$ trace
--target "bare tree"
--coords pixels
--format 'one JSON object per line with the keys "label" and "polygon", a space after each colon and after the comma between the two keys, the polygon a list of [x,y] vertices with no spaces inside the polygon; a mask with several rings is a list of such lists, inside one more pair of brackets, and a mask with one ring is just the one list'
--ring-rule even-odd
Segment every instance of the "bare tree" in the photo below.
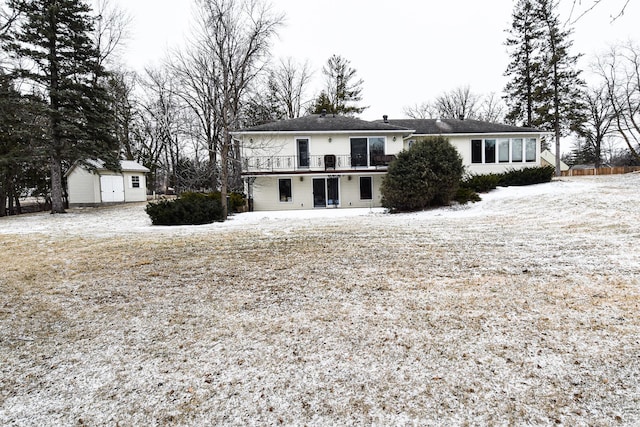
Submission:
{"label": "bare tree", "polygon": [[[584,8],[582,7],[583,3],[581,0],[572,0],[572,5],[568,20],[569,26],[574,24],[587,14],[603,3],[603,0],[592,0],[588,5],[585,1],[586,6]],[[624,15],[625,11],[631,0],[625,0],[621,7],[614,11],[614,13],[610,15],[611,21],[612,22],[618,19]]]}
{"label": "bare tree", "polygon": [[479,98],[476,94],[472,93],[469,86],[463,86],[441,94],[435,100],[434,105],[440,118],[453,119],[474,119],[477,117],[478,103]]}
{"label": "bare tree", "polygon": [[224,218],[227,214],[226,200],[231,172],[234,178],[232,185],[240,186],[240,145],[232,140],[231,131],[239,125],[241,101],[251,83],[264,68],[268,55],[270,43],[283,20],[283,16],[273,12],[269,4],[262,0],[199,0],[198,4],[202,15],[206,22],[209,38],[205,41],[207,52],[211,55],[209,59],[216,62],[218,76],[219,116],[222,134],[220,142],[221,192]]}
{"label": "bare tree", "polygon": [[584,138],[588,152],[593,153],[593,159],[596,168],[600,167],[603,157],[603,143],[606,137],[610,135],[615,117],[614,110],[608,90],[605,85],[594,87],[589,87],[584,93],[584,99],[586,106],[586,120],[578,131],[578,135]]}
{"label": "bare tree", "polygon": [[480,98],[480,104],[477,113],[477,119],[493,123],[499,123],[505,121],[506,107],[503,99],[494,92],[492,92]]}
{"label": "bare tree", "polygon": [[613,111],[615,128],[618,135],[622,137],[633,157],[640,161],[640,48],[631,41],[625,44],[614,46],[605,54],[599,57],[596,64],[597,71],[604,80]]}
{"label": "bare tree", "polygon": [[115,5],[112,0],[95,0],[95,11],[96,17],[93,35],[94,43],[97,47],[99,51],[99,56],[98,61],[101,66],[106,66],[109,60],[117,57],[118,51],[129,36],[129,30],[131,23],[131,17],[126,12]]}
{"label": "bare tree", "polygon": [[194,39],[184,53],[177,53],[171,62],[170,67],[178,83],[177,94],[183,101],[195,119],[196,125],[191,128],[193,136],[198,143],[206,149],[208,156],[209,177],[211,188],[218,189],[218,154],[222,132],[222,124],[220,119],[221,101],[219,88],[220,80],[218,62],[210,60],[212,53],[208,48],[206,20],[196,34]]}
{"label": "bare tree", "polygon": [[406,106],[403,108],[403,112],[408,118],[415,119],[434,119],[438,117],[438,113],[434,105],[428,102],[424,102],[420,104],[416,104],[412,106]]}
{"label": "bare tree", "polygon": [[280,104],[286,112],[287,118],[295,118],[300,116],[303,106],[306,102],[304,99],[305,89],[309,84],[312,74],[308,62],[298,64],[290,57],[285,59],[281,59],[277,67],[272,70],[270,74],[270,80],[273,82],[276,95]]}
{"label": "bare tree", "polygon": [[143,102],[145,113],[146,126],[145,145],[145,155],[149,157],[150,164],[162,163],[168,176],[168,181],[164,185],[168,187],[180,188],[178,169],[183,150],[182,141],[184,133],[183,124],[184,109],[177,94],[174,80],[169,72],[164,69],[147,69],[142,83],[147,99]]}

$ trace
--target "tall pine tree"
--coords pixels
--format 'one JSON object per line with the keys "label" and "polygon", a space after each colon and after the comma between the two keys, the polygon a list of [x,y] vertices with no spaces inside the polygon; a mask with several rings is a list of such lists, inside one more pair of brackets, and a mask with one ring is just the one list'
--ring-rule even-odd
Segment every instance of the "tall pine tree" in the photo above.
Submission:
{"label": "tall pine tree", "polygon": [[552,132],[554,136],[556,153],[556,174],[560,174],[560,139],[571,131],[578,130],[584,118],[583,114],[582,91],[584,83],[580,78],[580,70],[576,69],[579,56],[570,55],[572,45],[571,32],[562,28],[557,12],[557,2],[553,0],[519,0],[514,9],[512,27],[506,43],[511,49],[512,60],[504,74],[512,78],[505,88],[507,94],[506,99],[509,109],[507,117],[512,123],[535,127]]}
{"label": "tall pine tree", "polygon": [[556,156],[556,175],[560,176],[560,140],[570,132],[579,130],[585,119],[584,113],[585,105],[583,100],[585,83],[580,78],[581,70],[576,69],[579,55],[571,55],[570,52],[573,42],[570,38],[571,31],[562,29],[557,11],[557,2],[553,0],[537,0],[538,5],[537,10],[540,20],[543,24],[543,38],[540,46],[544,65],[541,75],[540,104],[538,109],[543,129],[553,131],[554,135]]}
{"label": "tall pine tree", "polygon": [[118,148],[108,130],[109,117],[107,95],[100,83],[104,71],[99,62],[99,53],[91,38],[93,23],[89,6],[79,0],[9,0],[10,8],[20,13],[20,19],[9,33],[5,48],[25,66],[15,72],[32,86],[34,92],[41,93],[44,100],[48,122],[47,145],[51,183],[51,213],[64,213],[63,166],[79,159],[103,159],[110,167],[118,167]]}
{"label": "tall pine tree", "polygon": [[541,25],[536,16],[533,0],[519,0],[514,8],[512,26],[509,31],[509,36],[505,44],[511,51],[511,60],[504,75],[509,76],[513,79],[506,86],[505,91],[508,95],[506,99],[509,109],[506,120],[515,125],[533,126],[538,121],[534,114],[534,93],[539,82],[539,75],[541,67],[541,59],[539,55],[540,40],[542,35]]}

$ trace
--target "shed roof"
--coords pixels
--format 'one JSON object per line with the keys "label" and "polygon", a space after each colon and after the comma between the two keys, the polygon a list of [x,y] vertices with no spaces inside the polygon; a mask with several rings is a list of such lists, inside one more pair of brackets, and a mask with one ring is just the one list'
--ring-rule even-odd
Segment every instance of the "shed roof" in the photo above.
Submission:
{"label": "shed roof", "polygon": [[412,129],[407,128],[401,125],[374,121],[368,121],[346,116],[328,114],[324,115],[320,114],[315,114],[292,119],[281,120],[243,129],[232,133],[236,134],[259,133],[284,132],[328,132],[351,131],[371,131],[388,132],[411,133]]}
{"label": "shed roof", "polygon": [[[98,171],[110,170],[105,167],[105,162],[101,160],[88,159],[82,162],[77,160],[70,168],[64,176],[68,176],[76,167],[81,166],[92,168]],[[134,161],[126,160],[120,160],[120,170],[123,172],[133,172],[146,173],[151,171],[144,166]]]}
{"label": "shed roof", "polygon": [[397,126],[414,129],[416,135],[464,134],[524,133],[541,133],[545,132],[534,128],[513,126],[477,120],[463,119],[465,120],[453,119],[396,119],[392,120],[388,120],[388,123]]}

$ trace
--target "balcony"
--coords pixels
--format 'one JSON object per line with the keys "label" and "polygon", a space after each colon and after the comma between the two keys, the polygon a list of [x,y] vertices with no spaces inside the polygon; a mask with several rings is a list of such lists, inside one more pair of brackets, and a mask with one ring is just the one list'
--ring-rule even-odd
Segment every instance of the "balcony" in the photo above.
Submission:
{"label": "balcony", "polygon": [[273,173],[314,171],[316,172],[327,171],[352,171],[356,170],[379,169],[386,170],[387,166],[396,157],[393,155],[372,155],[370,161],[367,165],[367,158],[363,156],[339,155],[327,154],[329,155],[311,155],[301,160],[298,156],[261,156],[247,157],[243,158],[243,173],[255,173],[264,174]]}

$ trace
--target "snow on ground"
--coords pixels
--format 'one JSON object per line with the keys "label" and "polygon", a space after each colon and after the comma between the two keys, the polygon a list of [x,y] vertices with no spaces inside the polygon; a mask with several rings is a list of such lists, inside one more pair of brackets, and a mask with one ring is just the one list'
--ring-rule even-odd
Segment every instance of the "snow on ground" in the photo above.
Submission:
{"label": "snow on ground", "polygon": [[619,176],[575,177],[529,187],[501,188],[483,196],[481,203],[392,216],[379,209],[335,209],[289,212],[258,212],[235,215],[227,222],[201,226],[153,227],[141,204],[71,211],[65,215],[34,214],[0,219],[0,269],[0,425],[455,425],[636,425],[640,420],[640,269],[640,173]]}

